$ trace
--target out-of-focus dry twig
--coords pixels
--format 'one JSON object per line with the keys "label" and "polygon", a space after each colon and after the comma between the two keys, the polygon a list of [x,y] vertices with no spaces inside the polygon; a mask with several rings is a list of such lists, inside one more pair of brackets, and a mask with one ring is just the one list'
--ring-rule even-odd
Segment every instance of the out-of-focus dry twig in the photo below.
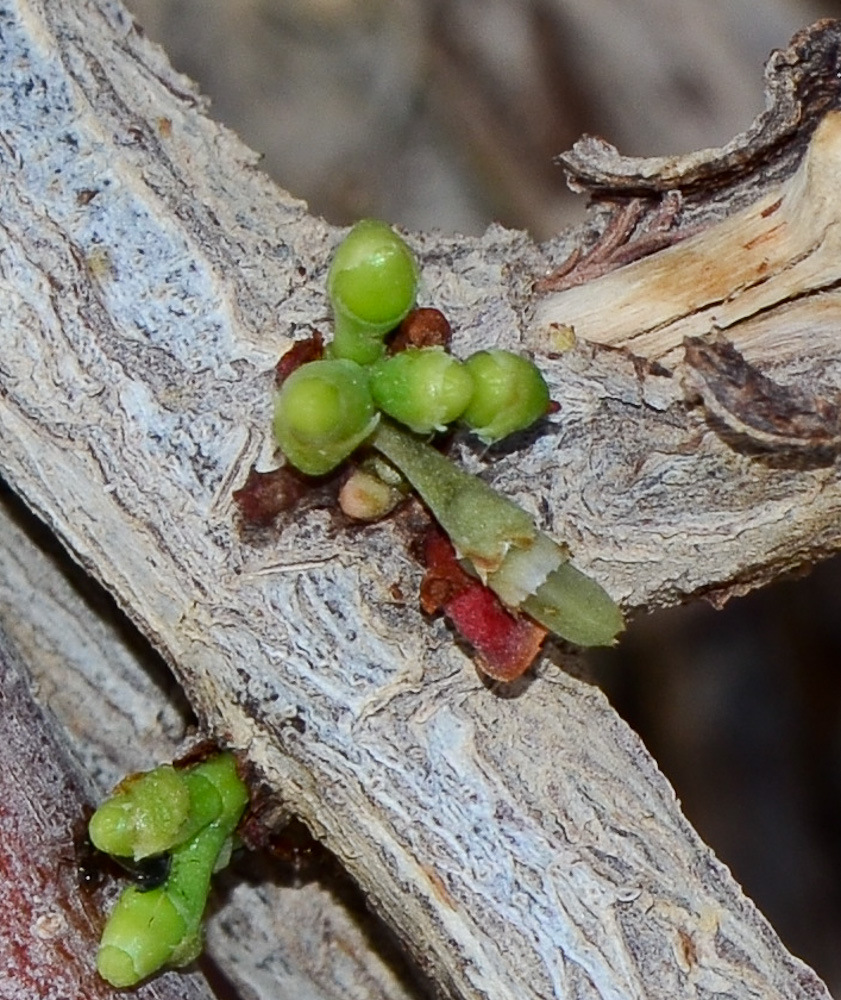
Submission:
{"label": "out-of-focus dry twig", "polygon": [[584,132],[601,135],[627,154],[668,154],[713,146],[742,130],[761,108],[761,87],[755,69],[798,28],[827,12],[814,0],[742,0],[738,3],[705,3],[698,0],[639,0],[594,4],[565,0],[334,0],[329,3],[243,0],[208,6],[203,0],[136,0],[128,5],[153,37],[164,44],[175,66],[191,75],[212,98],[212,111],[266,157],[265,168],[286,188],[308,199],[314,211],[339,224],[369,213],[417,229],[478,234],[494,219],[546,239],[581,216],[581,203],[570,194],[555,158]]}

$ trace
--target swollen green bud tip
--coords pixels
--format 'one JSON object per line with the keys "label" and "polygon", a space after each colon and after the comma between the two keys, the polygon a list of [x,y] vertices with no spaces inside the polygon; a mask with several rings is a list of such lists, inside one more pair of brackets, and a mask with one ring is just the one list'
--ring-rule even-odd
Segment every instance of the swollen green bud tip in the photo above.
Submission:
{"label": "swollen green bud tip", "polygon": [[527,428],[547,412],[550,400],[548,387],[537,366],[527,358],[502,349],[476,352],[464,362],[474,381],[474,393],[461,419],[486,443],[493,443],[517,431]]}
{"label": "swollen green bud tip", "polygon": [[138,860],[169,850],[181,837],[190,809],[189,793],[181,778],[171,765],[164,765],[149,772],[127,778],[114,796],[104,802],[90,819],[89,834],[93,845],[105,853]]}
{"label": "swollen green bud tip", "polygon": [[282,385],[276,397],[274,419],[274,431],[276,439],[288,461],[303,472],[310,475],[322,475],[336,467],[373,431],[378,419],[369,388],[367,373],[357,363],[344,359],[314,361],[304,365],[291,374]]}
{"label": "swollen green bud tip", "polygon": [[465,365],[441,348],[409,348],[376,365],[372,373],[371,388],[375,403],[382,410],[417,433],[424,434],[443,429],[462,414],[469,402],[473,392],[473,381]]}
{"label": "swollen green bud tip", "polygon": [[418,268],[413,254],[405,242],[386,223],[366,218],[356,224],[338,247],[331,264],[327,280],[328,294],[334,311],[335,327],[331,353],[333,357],[348,358],[362,364],[371,363],[383,354],[382,339],[386,333],[397,326],[414,305],[418,284]]}

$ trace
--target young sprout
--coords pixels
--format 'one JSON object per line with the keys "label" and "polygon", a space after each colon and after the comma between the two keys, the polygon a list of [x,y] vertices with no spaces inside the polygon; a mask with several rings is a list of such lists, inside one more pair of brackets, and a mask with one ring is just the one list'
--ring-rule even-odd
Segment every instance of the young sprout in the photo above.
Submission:
{"label": "young sprout", "polygon": [[622,612],[600,585],[567,563],[569,555],[547,535],[539,530],[529,514],[476,477],[470,475],[434,449],[388,422],[382,421],[371,443],[403,473],[449,536],[461,559],[512,608],[521,609],[567,640],[582,646],[610,645],[624,626]]}
{"label": "young sprout", "polygon": [[[97,958],[97,967],[101,976],[115,987],[132,986],[166,965],[183,965],[197,956],[201,949],[201,921],[207,899],[211,875],[227,863],[234,833],[248,801],[248,791],[238,775],[232,754],[220,754],[188,769],[159,768],[144,777],[167,771],[167,780],[157,785],[161,798],[173,793],[180,801],[185,793],[189,803],[185,826],[175,834],[167,821],[158,832],[152,820],[150,830],[171,854],[170,871],[164,883],[147,892],[132,885],[123,892],[105,926]],[[182,788],[176,791],[169,779],[174,774]],[[109,799],[91,819],[92,827],[98,813],[109,808]],[[147,818],[150,811],[141,805],[141,812]],[[131,826],[131,818],[121,825]]]}
{"label": "young sprout", "polygon": [[474,392],[462,418],[484,443],[489,444],[528,427],[547,412],[550,400],[548,388],[538,368],[529,359],[502,349],[494,349],[475,353],[464,362],[474,382]]}
{"label": "young sprout", "polygon": [[381,410],[420,435],[443,429],[462,414],[470,401],[474,388],[473,380],[464,364],[439,347],[409,348],[374,365],[371,377],[371,390],[375,403]]}
{"label": "young sprout", "polygon": [[402,321],[414,304],[418,285],[418,269],[412,252],[403,240],[386,224],[377,220],[367,219],[357,223],[340,244],[332,260],[327,279],[328,294],[334,311],[334,339],[329,349],[333,357],[346,358],[361,364],[371,363],[384,355],[383,337]]}
{"label": "young sprout", "polygon": [[332,470],[355,449],[373,430],[379,418],[375,410],[368,383],[368,374],[359,364],[345,359],[313,361],[298,368],[284,381],[276,396],[273,427],[276,439],[288,461],[302,472],[311,475],[322,475]]}

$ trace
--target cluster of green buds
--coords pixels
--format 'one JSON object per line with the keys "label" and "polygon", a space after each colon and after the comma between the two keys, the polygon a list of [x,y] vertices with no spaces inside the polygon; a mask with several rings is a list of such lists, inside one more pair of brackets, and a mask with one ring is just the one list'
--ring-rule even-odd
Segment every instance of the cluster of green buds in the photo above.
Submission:
{"label": "cluster of green buds", "polygon": [[408,349],[375,364],[371,376],[371,391],[375,402],[380,410],[418,434],[432,434],[460,419],[485,443],[490,444],[528,427],[547,413],[550,400],[547,386],[540,372],[530,360],[506,350],[495,349],[476,352],[462,362],[438,347]]}
{"label": "cluster of green buds", "polygon": [[528,427],[547,412],[550,394],[540,371],[530,360],[503,349],[480,351],[462,362],[440,347],[411,347],[387,358],[385,336],[397,327],[415,305],[419,273],[415,258],[402,238],[381,221],[364,220],[353,227],[336,252],[328,274],[328,290],[336,328],[325,359],[305,363],[283,382],[275,402],[274,433],[288,461],[307,475],[322,475],[334,469],[371,435],[383,413],[419,434],[433,434],[460,420],[488,444]]}
{"label": "cluster of green buds", "polygon": [[167,765],[127,778],[90,818],[89,835],[93,845],[128,868],[164,858],[163,878],[152,887],[134,884],[124,890],[106,922],[97,957],[97,970],[114,987],[130,987],[165,966],[181,966],[195,959],[202,948],[202,919],[213,873],[227,864],[233,843],[233,835],[248,802],[248,790],[238,775],[233,755],[221,753],[191,767],[179,768]]}
{"label": "cluster of green buds", "polygon": [[[581,645],[610,645],[623,626],[621,611],[597,583],[570,565],[568,552],[539,530],[530,515],[440,454],[424,440],[459,420],[488,445],[530,426],[549,411],[550,395],[541,372],[529,359],[502,349],[482,350],[461,361],[440,347],[410,347],[388,356],[385,336],[402,322],[415,305],[420,270],[408,246],[388,225],[367,219],[354,226],[336,251],[326,282],[336,328],[325,359],[307,361],[285,378],[276,397],[274,434],[288,462],[306,474],[317,476],[331,472],[364,442],[378,451],[408,480],[449,536],[462,563],[514,610],[521,610],[561,636]],[[385,510],[395,489],[366,473],[355,477],[348,490],[348,503]]]}

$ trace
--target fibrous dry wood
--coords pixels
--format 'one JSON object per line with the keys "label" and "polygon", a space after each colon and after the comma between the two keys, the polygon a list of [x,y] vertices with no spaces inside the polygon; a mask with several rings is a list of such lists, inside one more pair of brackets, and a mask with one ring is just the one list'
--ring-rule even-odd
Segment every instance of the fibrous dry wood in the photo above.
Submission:
{"label": "fibrous dry wood", "polygon": [[[596,691],[563,671],[559,647],[513,692],[487,690],[441,621],[425,621],[415,600],[420,571],[407,553],[411,516],[352,531],[332,511],[313,509],[260,531],[243,529],[231,498],[251,467],[274,463],[268,427],[273,364],[291,338],[327,323],[323,276],[338,234],[261,176],[250,153],[201,115],[201,103],[115,2],[17,1],[0,14],[0,125],[3,184],[0,267],[0,469],[169,661],[206,731],[241,750],[285,801],[332,848],[445,994],[463,997],[827,997],[825,987],[783,945],[680,814],[673,793],[640,742]],[[614,233],[600,234],[613,204],[642,199],[626,228],[643,251],[687,237],[661,254],[685,254],[717,237],[714,222],[760,198],[766,223],[804,187],[797,166],[837,90],[838,25],[826,22],[770,63],[772,106],[756,128],[726,149],[675,161],[626,163],[601,145],[582,147],[568,165],[607,207],[580,233],[540,248],[523,235],[493,227],[480,241],[409,235],[424,267],[425,299],[448,313],[458,353],[492,344],[535,349],[562,411],[518,450],[480,455],[462,448],[463,460],[530,509],[630,611],[706,593],[731,594],[839,548],[839,495],[832,451],[751,440],[751,408],[742,397],[737,436],[716,411],[737,369],[757,386],[820,381],[821,398],[836,391],[830,337],[779,364],[756,343],[741,345],[736,321],[704,356],[634,354],[632,330],[618,346],[590,334],[572,307],[583,287],[614,288],[664,256],[651,257],[581,285],[551,274],[579,241],[600,273],[634,255]],[[791,314],[801,335],[834,303],[829,285],[792,288],[741,319],[776,329]],[[821,133],[802,169],[834,170]],[[694,337],[723,326],[715,311]],[[634,287],[642,300],[655,293],[648,280]],[[721,374],[730,343],[738,358]],[[791,218],[825,218],[816,208]],[[659,197],[682,189],[683,201]]]}

